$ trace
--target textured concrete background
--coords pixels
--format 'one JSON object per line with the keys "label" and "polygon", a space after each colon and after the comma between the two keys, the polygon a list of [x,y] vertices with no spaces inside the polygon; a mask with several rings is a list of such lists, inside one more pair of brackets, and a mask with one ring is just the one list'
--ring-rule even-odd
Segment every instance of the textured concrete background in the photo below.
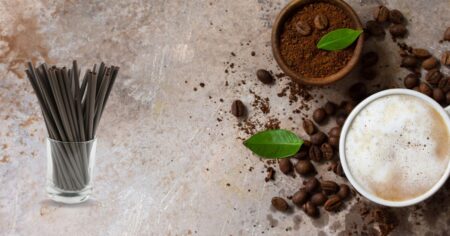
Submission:
{"label": "textured concrete background", "polygon": [[[287,0],[231,0],[188,1],[174,0],[128,1],[72,0],[62,1],[38,0],[11,1],[1,0],[0,8],[0,235],[282,235],[327,235],[344,234],[354,225],[362,227],[354,208],[355,201],[348,203],[346,209],[336,214],[324,214],[319,220],[311,220],[299,210],[288,216],[274,211],[269,208],[270,199],[276,195],[287,196],[300,186],[300,179],[278,176],[275,182],[264,183],[263,163],[242,146],[237,137],[247,137],[235,127],[237,121],[227,112],[233,99],[239,98],[249,105],[253,98],[248,92],[249,88],[270,99],[271,115],[281,120],[281,127],[299,127],[300,115],[283,115],[283,109],[292,109],[287,100],[276,96],[287,80],[278,81],[274,86],[255,85],[254,71],[262,67],[279,73],[271,54],[270,43],[271,22]],[[75,58],[85,68],[101,61],[122,67],[99,129],[95,186],[93,199],[79,206],[65,206],[47,200],[44,187],[46,170],[45,129],[36,98],[23,74],[24,62],[31,59],[36,62],[44,61],[67,65]],[[381,1],[369,0],[349,1],[364,21],[370,18],[373,7],[381,2],[392,8],[400,8],[408,19],[410,34],[406,41],[413,46],[426,47],[437,56],[450,45],[437,43],[450,21],[450,0],[413,1],[401,0]],[[402,221],[394,235],[445,235],[450,230],[449,197],[447,191],[441,191],[436,198],[424,203],[421,210],[407,208],[394,210]],[[384,41],[368,40],[366,50],[375,49],[381,54],[381,74],[373,84],[394,85],[407,72],[398,68],[399,60],[397,49],[387,36]],[[328,99],[339,99],[344,90],[358,78],[354,75],[329,88],[313,89],[319,103],[310,103],[313,107]],[[251,114],[262,120],[267,118],[251,110]],[[334,174],[322,172],[324,177],[334,178]],[[240,80],[250,81],[246,85],[238,86]],[[302,130],[296,129],[297,134],[304,136]],[[199,86],[200,81],[207,85],[203,88]],[[229,80],[230,86],[223,86]]]}

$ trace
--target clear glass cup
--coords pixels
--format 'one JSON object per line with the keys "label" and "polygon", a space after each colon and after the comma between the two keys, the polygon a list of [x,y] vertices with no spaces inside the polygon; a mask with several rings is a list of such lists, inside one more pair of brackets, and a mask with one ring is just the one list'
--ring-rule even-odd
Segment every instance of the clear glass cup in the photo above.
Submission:
{"label": "clear glass cup", "polygon": [[47,138],[47,184],[46,189],[49,196],[52,200],[63,203],[72,204],[83,202],[87,200],[92,192],[92,188],[93,170],[95,162],[96,145],[97,141],[96,139],[83,142],[63,142]]}

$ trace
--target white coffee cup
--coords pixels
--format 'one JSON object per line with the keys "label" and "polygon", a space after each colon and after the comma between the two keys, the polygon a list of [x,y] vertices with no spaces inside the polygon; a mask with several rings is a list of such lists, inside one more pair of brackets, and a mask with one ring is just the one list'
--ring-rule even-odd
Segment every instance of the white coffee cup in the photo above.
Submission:
{"label": "white coffee cup", "polygon": [[428,104],[438,112],[442,117],[447,128],[450,129],[450,106],[444,109],[439,104],[429,97],[413,90],[401,89],[390,89],[375,94],[367,98],[357,105],[348,117],[342,129],[341,133],[339,146],[340,150],[340,159],[345,175],[349,181],[358,192],[371,201],[381,205],[393,207],[403,207],[413,205],[423,201],[438,191],[446,181],[450,174],[450,161],[441,177],[430,189],[419,196],[401,201],[392,201],[384,199],[368,191],[362,186],[358,182],[352,174],[349,167],[349,164],[346,158],[346,138],[352,123],[354,120],[365,107],[372,102],[383,97],[393,95],[408,95],[413,96],[422,100]]}

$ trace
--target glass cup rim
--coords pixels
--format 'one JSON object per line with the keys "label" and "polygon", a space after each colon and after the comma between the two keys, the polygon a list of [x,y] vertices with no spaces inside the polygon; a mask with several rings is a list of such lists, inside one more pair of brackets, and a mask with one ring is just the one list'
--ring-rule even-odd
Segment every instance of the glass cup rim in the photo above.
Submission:
{"label": "glass cup rim", "polygon": [[438,181],[426,192],[416,197],[402,201],[392,201],[386,200],[371,193],[366,190],[354,179],[352,174],[349,169],[345,154],[345,148],[346,138],[350,125],[363,108],[372,102],[386,96],[395,95],[408,95],[416,97],[423,100],[432,106],[441,116],[444,120],[447,127],[450,131],[450,118],[446,111],[448,111],[449,107],[444,108],[431,98],[419,92],[406,89],[390,89],[373,94],[364,100],[356,106],[350,114],[345,122],[340,135],[339,148],[340,159],[342,167],[347,178],[354,188],[365,197],[371,201],[381,205],[392,207],[404,207],[414,205],[427,199],[435,193],[444,185],[450,174],[450,160],[444,173]]}
{"label": "glass cup rim", "polygon": [[47,137],[47,140],[52,143],[69,144],[84,144],[93,143],[97,141],[97,137],[94,138],[90,140],[84,141],[62,141],[53,139],[49,137]]}

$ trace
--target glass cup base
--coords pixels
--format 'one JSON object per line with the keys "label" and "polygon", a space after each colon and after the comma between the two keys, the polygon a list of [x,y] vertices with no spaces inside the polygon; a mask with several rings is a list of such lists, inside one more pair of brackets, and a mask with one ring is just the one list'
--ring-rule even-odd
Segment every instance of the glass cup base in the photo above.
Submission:
{"label": "glass cup base", "polygon": [[66,204],[75,204],[84,202],[88,200],[92,192],[92,187],[87,187],[80,191],[66,191],[53,187],[48,186],[47,189],[47,196],[54,201]]}

